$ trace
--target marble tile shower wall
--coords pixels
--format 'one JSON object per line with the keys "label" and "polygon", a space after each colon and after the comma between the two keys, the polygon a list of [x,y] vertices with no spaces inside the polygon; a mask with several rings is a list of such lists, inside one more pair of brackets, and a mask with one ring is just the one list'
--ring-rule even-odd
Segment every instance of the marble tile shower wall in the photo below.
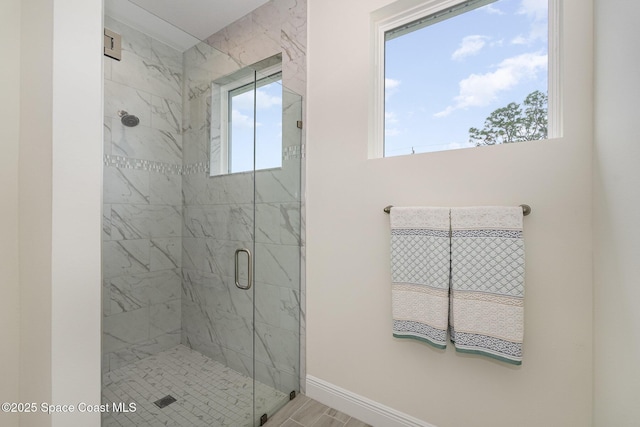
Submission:
{"label": "marble tile shower wall", "polygon": [[[272,0],[185,53],[183,104],[184,171],[182,185],[184,202],[182,264],[183,282],[182,305],[182,343],[243,373],[253,374],[251,322],[253,318],[252,299],[256,302],[255,376],[259,381],[285,392],[297,389],[302,374],[298,364],[301,339],[304,344],[304,313],[300,319],[299,307],[304,298],[301,294],[301,247],[304,243],[301,220],[301,151],[299,147],[302,134],[295,124],[303,107],[300,97],[286,90],[284,96],[283,134],[290,135],[284,142],[283,168],[259,171],[255,174],[239,174],[208,177],[209,142],[221,137],[215,125],[211,131],[211,108],[219,103],[212,99],[211,83],[221,77],[271,56],[282,53],[283,85],[301,95],[305,94],[306,1]],[[254,293],[238,290],[234,284],[234,251],[241,247],[251,248],[255,237],[256,280]],[[254,178],[255,182],[255,236],[253,225]]]}
{"label": "marble tile shower wall", "polygon": [[[105,27],[122,34],[123,48],[122,61],[104,58],[105,78],[104,82],[105,144],[103,242],[103,371],[109,371],[179,344],[181,324],[182,190],[181,170],[182,166],[182,84],[183,66],[181,53],[109,17],[105,17]],[[141,123],[136,127],[125,127],[117,116],[120,109],[139,117]]]}

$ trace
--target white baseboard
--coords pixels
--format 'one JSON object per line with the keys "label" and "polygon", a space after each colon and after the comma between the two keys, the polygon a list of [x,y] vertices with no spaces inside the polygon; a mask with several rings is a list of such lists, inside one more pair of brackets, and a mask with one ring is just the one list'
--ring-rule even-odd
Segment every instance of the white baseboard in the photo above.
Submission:
{"label": "white baseboard", "polygon": [[315,377],[307,375],[306,380],[306,395],[311,398],[360,420],[375,427],[437,427],[433,425],[349,391]]}

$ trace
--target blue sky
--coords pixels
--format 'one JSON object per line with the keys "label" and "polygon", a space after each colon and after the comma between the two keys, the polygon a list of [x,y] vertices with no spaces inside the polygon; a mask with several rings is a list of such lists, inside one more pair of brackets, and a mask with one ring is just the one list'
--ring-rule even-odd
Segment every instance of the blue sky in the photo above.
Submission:
{"label": "blue sky", "polygon": [[535,90],[547,91],[547,16],[548,0],[499,0],[488,5],[385,42],[385,156],[444,150],[469,147],[468,132],[470,127],[482,128],[486,117],[493,111],[512,102],[522,103],[527,94]]}
{"label": "blue sky", "polygon": [[[259,87],[256,91],[256,169],[262,169],[280,167],[282,159],[282,91],[281,80]],[[233,97],[231,108],[232,112],[230,170],[233,173],[253,170],[253,132],[254,90],[249,91]]]}

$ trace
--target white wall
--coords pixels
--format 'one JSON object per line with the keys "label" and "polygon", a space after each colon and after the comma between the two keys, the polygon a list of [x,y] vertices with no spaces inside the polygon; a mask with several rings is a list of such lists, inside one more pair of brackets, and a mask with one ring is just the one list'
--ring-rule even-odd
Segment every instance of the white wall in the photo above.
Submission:
{"label": "white wall", "polygon": [[[100,240],[102,169],[102,90],[101,53],[102,1],[64,0],[53,3],[45,0],[23,0],[21,27],[20,146],[19,178],[20,204],[20,319],[21,335],[20,400],[24,402],[43,402],[59,404],[100,403]],[[21,416],[21,426],[78,426],[99,425],[100,414],[47,415],[40,413]]]}
{"label": "white wall", "polygon": [[640,146],[637,135],[637,101],[640,97],[640,53],[637,48],[640,32],[637,21],[640,16],[640,3],[628,0],[595,0],[595,25],[597,37],[595,45],[595,98],[594,211],[595,355],[594,359],[595,383],[594,426],[636,426],[640,417],[639,397],[640,393],[640,311],[637,304],[640,300],[640,263],[637,258],[640,251],[640,228],[637,223],[640,216]]}
{"label": "white wall", "polygon": [[[102,0],[68,0],[54,2],[53,60],[52,206],[52,403],[99,403],[101,399],[100,329],[101,321],[101,255],[103,120],[102,93],[103,89],[102,58],[103,33],[102,28]],[[98,425],[100,414],[71,415],[59,414],[53,416],[53,426],[68,427]]]}
{"label": "white wall", "polygon": [[[7,0],[0,3],[0,40],[6,40],[3,51],[3,64],[0,68],[0,139],[2,143],[2,152],[0,158],[0,198],[2,205],[0,212],[0,276],[1,291],[0,304],[0,325],[4,328],[0,345],[0,402],[17,402],[19,398],[19,296],[18,241],[18,163],[19,141],[20,74],[20,0]],[[18,414],[8,414],[0,412],[0,424],[7,427],[18,426]]]}
{"label": "white wall", "polygon": [[[592,41],[592,1],[564,0],[564,137],[554,140],[373,160],[367,160],[369,81],[369,16],[372,11],[389,4],[391,0],[309,0],[308,156],[307,265],[308,295],[308,374],[437,426],[589,426],[592,414],[592,265],[591,261]],[[391,338],[391,320],[388,216],[381,211],[385,205],[513,205],[530,203],[534,213],[525,219],[525,242],[527,251],[524,364],[519,369],[483,357],[456,354],[452,347],[440,352],[420,343]]]}

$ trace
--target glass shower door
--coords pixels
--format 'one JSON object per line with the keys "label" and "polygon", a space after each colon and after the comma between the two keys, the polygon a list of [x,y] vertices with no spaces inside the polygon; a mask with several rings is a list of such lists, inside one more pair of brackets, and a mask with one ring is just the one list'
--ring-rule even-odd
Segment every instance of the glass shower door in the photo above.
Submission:
{"label": "glass shower door", "polygon": [[[212,322],[218,333],[223,362],[232,374],[239,373],[238,378],[228,382],[229,390],[234,390],[228,397],[230,404],[226,411],[240,415],[232,425],[247,426],[260,426],[259,415],[255,411],[255,351],[254,338],[255,322],[254,318],[255,302],[255,179],[256,75],[253,69],[245,68],[224,79],[221,85],[213,85],[211,138],[221,134],[222,144],[220,154],[220,175],[210,177],[210,183],[216,194],[220,205],[213,208],[219,221],[212,234],[215,249],[209,255],[214,262],[222,263],[221,269],[228,269],[223,280],[220,299],[210,301],[211,308],[219,317]],[[211,390],[220,389],[220,384],[211,384]],[[220,104],[220,113],[216,112],[214,104]],[[220,123],[216,130],[216,119]]]}
{"label": "glass shower door", "polygon": [[[255,185],[254,284],[254,339],[255,411],[257,418],[266,415],[270,417],[300,391],[300,294],[301,272],[301,171],[302,151],[301,147],[302,107],[301,96],[284,87],[280,79],[266,87],[256,87],[256,168],[254,179]],[[271,132],[265,111],[270,103],[278,105],[280,121],[272,117]],[[277,146],[278,165],[274,167],[259,167],[270,161],[268,152],[272,152]]]}
{"label": "glass shower door", "polygon": [[[215,80],[211,86],[211,120],[210,175],[207,186],[216,198],[209,214],[217,224],[208,240],[212,249],[206,255],[222,270],[221,298],[212,299],[210,309],[215,317],[211,322],[218,341],[222,361],[229,367],[251,378],[251,421],[248,425],[260,425],[299,391],[301,218],[301,128],[302,98],[282,85],[279,55]],[[238,405],[238,411],[246,411],[244,398]]]}
{"label": "glass shower door", "polygon": [[[222,129],[223,138],[227,140],[227,155],[228,174],[213,179],[227,179],[230,187],[252,185],[252,196],[228,211],[228,222],[224,228],[237,231],[233,241],[236,246],[227,252],[227,256],[233,253],[233,286],[230,292],[232,299],[252,305],[251,317],[245,310],[243,317],[236,320],[238,337],[245,347],[248,328],[252,331],[252,365],[243,364],[240,368],[253,378],[253,425],[260,425],[299,392],[300,336],[301,188],[301,124],[302,106],[301,97],[282,86],[282,75],[278,67],[268,66],[258,70],[252,68],[253,82],[242,84],[233,83],[222,87],[222,104],[227,104],[229,122]],[[234,74],[233,81],[247,82],[243,71]],[[229,360],[229,367],[235,362]]]}

